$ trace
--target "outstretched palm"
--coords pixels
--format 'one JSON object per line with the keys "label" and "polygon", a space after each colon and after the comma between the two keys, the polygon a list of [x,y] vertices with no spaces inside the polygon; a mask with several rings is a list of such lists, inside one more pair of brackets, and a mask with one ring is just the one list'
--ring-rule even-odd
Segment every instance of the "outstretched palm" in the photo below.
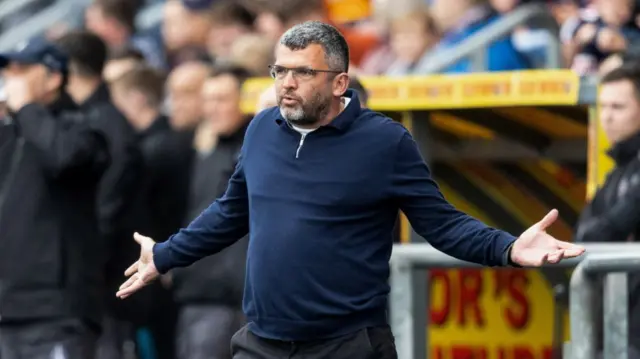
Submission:
{"label": "outstretched palm", "polygon": [[558,211],[554,209],[547,214],[543,219],[529,228],[515,241],[511,250],[511,260],[518,265],[529,267],[537,267],[547,263],[557,263],[564,258],[569,258],[576,257],[584,253],[584,247],[574,244],[558,240],[547,233],[546,229],[554,223],[558,217]]}
{"label": "outstretched palm", "polygon": [[141,247],[141,251],[140,258],[125,271],[125,276],[130,278],[120,286],[119,290],[116,294],[117,297],[124,299],[156,279],[160,275],[153,261],[153,247],[155,243],[151,238],[135,233],[134,238]]}

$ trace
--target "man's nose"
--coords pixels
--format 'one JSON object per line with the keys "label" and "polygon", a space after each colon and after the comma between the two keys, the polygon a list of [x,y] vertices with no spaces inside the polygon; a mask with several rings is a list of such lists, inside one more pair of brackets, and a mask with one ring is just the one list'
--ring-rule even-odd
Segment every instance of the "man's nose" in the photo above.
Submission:
{"label": "man's nose", "polygon": [[604,109],[606,110],[602,110],[599,115],[601,123],[604,124],[608,124],[612,123],[614,118],[613,115],[610,110]]}
{"label": "man's nose", "polygon": [[294,76],[293,75],[292,71],[288,71],[284,78],[282,82],[284,88],[297,88],[297,82]]}

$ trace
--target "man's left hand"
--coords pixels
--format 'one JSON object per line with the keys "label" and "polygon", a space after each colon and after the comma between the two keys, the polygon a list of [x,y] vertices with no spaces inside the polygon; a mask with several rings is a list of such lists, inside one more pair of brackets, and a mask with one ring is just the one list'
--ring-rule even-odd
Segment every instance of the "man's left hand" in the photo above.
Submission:
{"label": "man's left hand", "polygon": [[551,226],[558,218],[558,211],[553,208],[543,219],[526,230],[513,244],[511,251],[511,261],[516,264],[525,267],[537,267],[549,263],[554,264],[559,262],[564,258],[570,258],[582,255],[586,251],[584,247],[574,244],[558,240],[546,232],[547,228]]}

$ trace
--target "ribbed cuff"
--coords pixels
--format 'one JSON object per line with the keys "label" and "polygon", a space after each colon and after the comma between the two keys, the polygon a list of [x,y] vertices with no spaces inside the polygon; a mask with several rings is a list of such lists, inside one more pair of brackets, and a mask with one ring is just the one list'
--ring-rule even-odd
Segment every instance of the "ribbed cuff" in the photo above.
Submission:
{"label": "ribbed cuff", "polygon": [[153,261],[155,266],[159,273],[164,274],[168,272],[173,266],[172,256],[171,249],[169,240],[161,243],[156,243],[153,248]]}
{"label": "ribbed cuff", "polygon": [[506,249],[504,252],[502,262],[504,267],[505,266],[518,268],[522,268],[523,267],[512,261],[511,254],[514,240],[511,243]]}

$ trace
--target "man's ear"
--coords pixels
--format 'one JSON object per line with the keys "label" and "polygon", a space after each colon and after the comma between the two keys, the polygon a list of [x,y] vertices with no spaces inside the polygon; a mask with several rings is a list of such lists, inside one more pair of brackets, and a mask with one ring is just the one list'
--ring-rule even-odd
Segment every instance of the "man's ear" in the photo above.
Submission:
{"label": "man's ear", "polygon": [[350,78],[349,80],[349,75],[346,73],[342,73],[337,75],[334,79],[333,84],[333,94],[336,98],[337,97],[344,95],[349,86]]}

